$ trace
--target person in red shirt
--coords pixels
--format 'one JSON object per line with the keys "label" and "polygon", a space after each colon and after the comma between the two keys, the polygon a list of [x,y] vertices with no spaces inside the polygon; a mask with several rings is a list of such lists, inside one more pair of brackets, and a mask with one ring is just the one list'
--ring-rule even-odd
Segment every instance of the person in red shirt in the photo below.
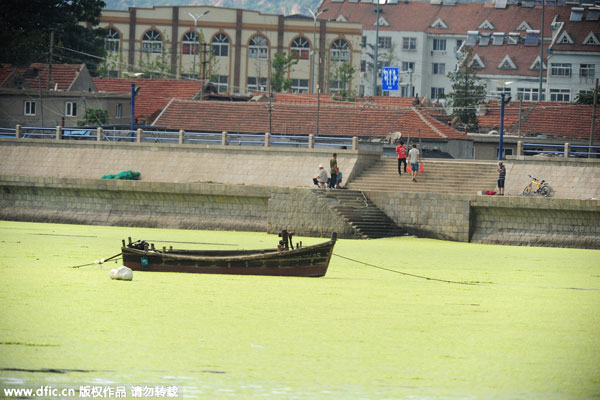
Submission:
{"label": "person in red shirt", "polygon": [[404,144],[403,140],[401,140],[399,145],[396,148],[396,152],[398,155],[398,172],[400,176],[402,174],[402,170],[401,166],[403,162],[404,165],[404,173],[408,172],[407,171],[407,162],[406,158],[407,156],[406,147]]}

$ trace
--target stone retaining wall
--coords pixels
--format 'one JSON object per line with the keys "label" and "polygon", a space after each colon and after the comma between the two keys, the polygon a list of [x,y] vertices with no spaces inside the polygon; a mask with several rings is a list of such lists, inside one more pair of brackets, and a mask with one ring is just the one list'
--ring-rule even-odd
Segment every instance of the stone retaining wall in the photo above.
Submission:
{"label": "stone retaining wall", "polygon": [[556,199],[555,198],[461,195],[420,193],[378,192],[366,192],[371,200],[401,227],[418,236],[467,242],[502,244],[589,248],[600,249],[600,202],[592,200]]}
{"label": "stone retaining wall", "polygon": [[149,182],[218,183],[236,185],[261,185],[287,187],[311,187],[318,165],[322,164],[329,170],[329,161],[334,151],[338,153],[338,164],[346,179],[356,174],[355,170],[378,160],[381,152],[372,151],[315,149],[216,146],[114,142],[60,141],[32,139],[0,139],[0,170],[3,175],[20,176],[97,179],[108,174],[114,174],[126,170],[141,172],[141,180]]}

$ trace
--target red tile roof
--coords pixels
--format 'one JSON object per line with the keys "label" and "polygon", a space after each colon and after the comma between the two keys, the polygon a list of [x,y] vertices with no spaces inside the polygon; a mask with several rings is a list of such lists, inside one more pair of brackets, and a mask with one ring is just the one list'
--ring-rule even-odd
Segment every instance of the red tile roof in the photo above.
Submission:
{"label": "red tile roof", "polygon": [[[539,77],[539,69],[529,69],[540,55],[540,51],[539,46],[533,47],[522,44],[512,45],[505,44],[501,45],[491,45],[491,41],[489,46],[481,46],[478,44],[473,47],[472,57],[478,56],[484,64],[485,68],[476,70],[478,74],[504,75],[515,76],[513,75]],[[499,68],[507,55],[510,59],[517,69],[503,69]],[[547,51],[544,49],[544,62],[545,68],[542,76],[546,76],[548,64],[547,57]],[[544,48],[548,49],[549,43],[544,42]]]}
{"label": "red tile roof", "polygon": [[194,98],[202,90],[202,82],[198,80],[153,79],[127,79],[105,78],[93,78],[94,82],[99,91],[113,93],[131,93],[131,83],[140,88],[136,96],[135,111],[135,117],[141,121],[143,119],[150,119],[163,109],[173,98],[188,99]]}
{"label": "red tile roof", "polygon": [[[62,91],[69,91],[82,69],[86,68],[85,64],[52,64],[50,87],[50,91],[55,89]],[[28,88],[34,90],[39,90],[41,85],[41,90],[46,90],[48,82],[48,65],[41,63],[33,63],[28,67],[22,68],[18,68],[19,73],[23,77]]]}
{"label": "red tile roof", "polygon": [[590,21],[584,20],[577,22],[570,22],[567,14],[558,19],[565,22],[556,37],[557,41],[562,37],[563,32],[567,33],[574,43],[570,44],[562,43],[554,43],[551,48],[552,50],[561,51],[595,52],[600,52],[600,45],[583,44],[590,34],[593,33],[596,40],[600,40],[600,25],[599,21]]}
{"label": "red tile roof", "polygon": [[[588,139],[591,131],[592,111],[592,105],[580,105],[561,103],[540,102],[534,103],[523,102],[521,132],[523,136],[535,136],[540,135],[576,139]],[[518,135],[519,107],[519,102],[512,102],[505,107],[504,120],[505,132]],[[500,120],[500,107],[499,102],[490,102],[487,107],[488,113],[484,116],[479,117],[480,126],[485,129],[498,129]],[[594,133],[595,140],[600,140],[600,113],[597,112]]]}
{"label": "red tile roof", "polygon": [[[426,32],[444,34],[462,34],[466,36],[468,30],[476,30],[485,31],[477,28],[487,20],[492,24],[497,32],[507,32],[515,31],[523,22],[527,22],[532,29],[540,29],[541,13],[541,6],[526,8],[518,6],[509,6],[503,9],[495,8],[493,4],[473,3],[459,3],[453,6],[434,5],[427,1],[411,1],[407,2],[399,1],[397,5],[380,5],[382,11],[381,15],[391,26],[380,26],[380,31]],[[361,23],[364,30],[374,30],[376,19],[375,4],[362,2],[352,3],[347,1],[341,2],[335,2],[331,0],[324,0],[319,9],[328,9],[319,17],[323,19],[335,19],[341,15],[348,21]],[[550,26],[556,14],[568,15],[570,8],[565,6],[545,5],[544,31],[546,36],[550,35]],[[439,18],[447,25],[448,29],[430,28]]]}
{"label": "red tile roof", "polygon": [[[319,134],[325,136],[335,136],[384,137],[393,132],[399,131],[406,135],[417,136],[420,129],[422,138],[441,139],[466,139],[465,135],[449,126],[430,117],[411,106],[386,106],[376,105],[378,101],[390,101],[375,99],[374,103],[335,103],[329,100],[321,103],[319,113]],[[172,100],[154,124],[175,129],[215,132],[227,131],[234,133],[264,133],[268,131],[269,123],[268,103],[255,103],[195,101],[181,100]],[[280,102],[285,96],[276,95],[280,101],[274,103],[271,117],[273,134],[306,135],[316,132],[316,122],[317,108],[315,103],[301,103],[309,96],[298,96],[298,102]],[[404,102],[412,102],[412,99],[405,99]]]}

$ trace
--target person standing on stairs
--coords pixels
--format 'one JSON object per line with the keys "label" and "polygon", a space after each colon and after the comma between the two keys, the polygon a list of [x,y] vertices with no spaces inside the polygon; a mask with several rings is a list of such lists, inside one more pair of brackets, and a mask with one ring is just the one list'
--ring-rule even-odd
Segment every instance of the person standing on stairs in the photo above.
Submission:
{"label": "person standing on stairs", "polygon": [[498,174],[498,195],[499,195],[503,196],[504,194],[505,178],[506,174],[506,169],[502,162],[497,163],[499,166],[497,170]]}
{"label": "person standing on stairs", "polygon": [[333,152],[333,157],[330,161],[330,170],[331,176],[329,184],[329,188],[334,189],[337,182],[337,175],[339,171],[337,164],[337,154]]}
{"label": "person standing on stairs", "polygon": [[409,152],[409,160],[411,168],[411,172],[412,180],[413,182],[417,182],[416,178],[419,170],[419,165],[421,162],[421,156],[419,151],[417,148],[416,144],[412,144],[412,148]]}
{"label": "person standing on stairs", "polygon": [[403,163],[404,165],[404,173],[408,172],[407,171],[406,151],[406,147],[404,144],[403,140],[401,140],[399,145],[396,148],[396,152],[398,155],[398,174],[401,175],[402,173],[402,169],[401,167]]}

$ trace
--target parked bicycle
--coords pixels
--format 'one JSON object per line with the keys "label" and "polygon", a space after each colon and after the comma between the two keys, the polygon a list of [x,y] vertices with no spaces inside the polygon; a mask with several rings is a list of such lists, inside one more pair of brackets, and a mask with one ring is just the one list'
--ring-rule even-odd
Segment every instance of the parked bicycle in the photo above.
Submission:
{"label": "parked bicycle", "polygon": [[553,190],[548,184],[545,180],[540,180],[530,175],[529,176],[531,180],[529,184],[525,187],[523,191],[523,195],[526,196],[532,194],[537,194],[545,197],[549,197],[552,194]]}

